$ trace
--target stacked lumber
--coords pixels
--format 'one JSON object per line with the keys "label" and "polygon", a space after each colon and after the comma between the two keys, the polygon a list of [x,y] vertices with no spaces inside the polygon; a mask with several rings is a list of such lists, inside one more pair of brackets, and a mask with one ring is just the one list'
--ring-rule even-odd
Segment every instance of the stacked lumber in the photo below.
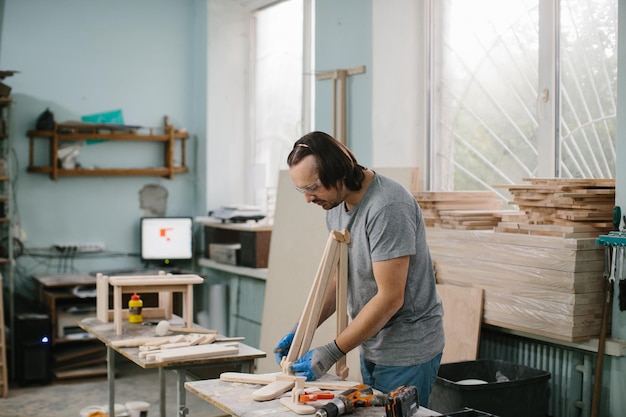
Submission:
{"label": "stacked lumber", "polygon": [[522,219],[526,216],[523,212],[512,210],[439,210],[439,222],[434,223],[434,225],[446,229],[469,230],[492,230],[496,227],[503,221],[515,221],[518,219]]}
{"label": "stacked lumber", "polygon": [[498,223],[498,218],[494,216],[493,212],[502,209],[502,200],[498,199],[495,193],[488,191],[417,191],[412,193],[420,205],[426,227],[440,227],[466,229],[491,229]]}
{"label": "stacked lumber", "polygon": [[440,228],[427,228],[427,237],[436,272],[437,283],[484,289],[483,321],[488,324],[567,341],[583,340],[598,336],[600,332],[603,294],[604,249],[596,244],[596,238],[567,239],[550,236],[498,233],[491,231],[448,230]]}
{"label": "stacked lumber", "polygon": [[497,232],[552,236],[567,238],[596,237],[613,229],[612,218],[612,211],[615,204],[615,179],[594,179],[532,178],[525,180],[530,184],[499,186],[495,187],[507,188],[513,197],[512,204],[516,205],[522,211],[526,213],[526,217],[517,221],[503,221],[495,228]]}

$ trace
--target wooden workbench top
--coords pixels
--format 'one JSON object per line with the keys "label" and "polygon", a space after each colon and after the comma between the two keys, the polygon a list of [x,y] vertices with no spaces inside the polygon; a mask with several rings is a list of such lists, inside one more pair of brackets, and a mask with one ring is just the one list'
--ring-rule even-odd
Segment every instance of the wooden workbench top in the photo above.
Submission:
{"label": "wooden workbench top", "polygon": [[[274,417],[298,417],[299,415],[282,405],[279,399],[261,402],[253,400],[252,395],[255,391],[263,387],[263,385],[222,381],[218,379],[211,379],[207,380],[185,382],[185,388],[196,395],[219,408],[234,417],[251,417],[270,414]],[[356,417],[385,417],[385,411],[383,407],[367,407],[365,408],[357,408],[352,415]],[[442,416],[441,414],[420,406],[416,417]],[[290,396],[289,392],[282,396]]]}
{"label": "wooden workbench top", "polygon": [[[185,366],[187,367],[205,364],[214,364],[222,362],[230,362],[237,361],[252,360],[265,357],[266,353],[243,343],[239,343],[239,349],[238,353],[221,356],[213,356],[202,358],[180,358],[163,361],[148,360],[144,358],[139,357],[139,347],[112,347],[119,353],[143,368],[176,367]],[[135,338],[139,339],[156,336],[155,331],[155,326],[139,324],[124,323],[124,334],[117,335],[112,322],[104,323],[93,317],[88,317],[77,322],[81,328],[94,336],[107,346],[111,346],[112,341]],[[169,322],[173,327],[182,325],[183,321],[179,317],[175,316]],[[169,335],[177,334],[170,331]]]}

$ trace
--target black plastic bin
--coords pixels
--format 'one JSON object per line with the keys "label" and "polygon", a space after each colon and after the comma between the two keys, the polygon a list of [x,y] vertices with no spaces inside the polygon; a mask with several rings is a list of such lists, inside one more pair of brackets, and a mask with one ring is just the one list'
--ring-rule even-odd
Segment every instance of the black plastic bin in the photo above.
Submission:
{"label": "black plastic bin", "polygon": [[[551,376],[549,372],[517,364],[499,360],[477,360],[444,364],[440,366],[437,378],[429,400],[429,408],[442,413],[448,413],[460,410],[465,407],[495,414],[501,417],[543,417],[547,416],[548,394],[548,381]],[[475,385],[471,380],[485,381]],[[497,375],[502,377],[497,381]]]}

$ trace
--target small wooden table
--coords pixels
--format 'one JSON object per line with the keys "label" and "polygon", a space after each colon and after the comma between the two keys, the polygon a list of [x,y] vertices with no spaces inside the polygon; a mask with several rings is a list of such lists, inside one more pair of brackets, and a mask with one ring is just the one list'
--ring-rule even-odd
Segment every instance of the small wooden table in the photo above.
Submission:
{"label": "small wooden table", "polygon": [[[184,387],[188,390],[234,417],[250,417],[264,415],[270,415],[274,417],[298,417],[301,416],[281,404],[279,398],[268,401],[255,401],[252,396],[255,391],[263,387],[263,385],[222,381],[218,379],[185,382]],[[385,407],[365,407],[356,409],[352,416],[357,417],[385,417]],[[420,406],[416,417],[422,417],[441,416],[441,414]],[[291,395],[290,392],[283,395]]]}
{"label": "small wooden table", "polygon": [[[185,392],[184,386],[187,376],[187,370],[194,368],[216,368],[235,367],[240,372],[252,373],[254,369],[254,359],[265,358],[267,353],[239,342],[239,352],[231,355],[187,359],[181,358],[165,361],[152,361],[139,357],[139,347],[128,348],[113,346],[111,342],[124,339],[152,337],[156,335],[154,326],[147,326],[140,324],[124,323],[124,335],[117,335],[113,322],[105,323],[94,317],[80,320],[78,324],[81,328],[94,336],[107,346],[107,375],[109,391],[109,410],[114,410],[115,398],[115,352],[120,354],[144,369],[158,368],[160,384],[160,416],[165,417],[166,404],[165,381],[165,370],[175,370],[178,375],[177,385],[178,389],[178,404],[179,416],[183,417],[187,414]],[[183,320],[175,315],[169,322],[173,325],[181,325]]]}
{"label": "small wooden table", "polygon": [[175,275],[163,273],[156,275],[130,275],[109,277],[98,273],[96,277],[97,301],[97,318],[104,322],[108,322],[109,312],[108,306],[109,302],[109,286],[113,287],[114,322],[117,335],[122,335],[122,322],[123,316],[122,293],[147,292],[159,292],[159,307],[163,307],[165,318],[170,319],[172,311],[172,293],[178,292],[183,294],[183,317],[186,327],[192,327],[193,321],[193,285],[202,283],[204,279],[195,274],[183,275]]}

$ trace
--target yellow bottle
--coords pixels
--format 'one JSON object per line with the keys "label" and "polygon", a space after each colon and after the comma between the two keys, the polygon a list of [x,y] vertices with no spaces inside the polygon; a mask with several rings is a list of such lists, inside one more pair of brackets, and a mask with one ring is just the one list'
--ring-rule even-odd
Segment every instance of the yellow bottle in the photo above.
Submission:
{"label": "yellow bottle", "polygon": [[141,323],[143,320],[142,316],[142,312],[143,302],[138,294],[134,293],[131,297],[128,304],[129,308],[129,312],[128,317],[129,323]]}

